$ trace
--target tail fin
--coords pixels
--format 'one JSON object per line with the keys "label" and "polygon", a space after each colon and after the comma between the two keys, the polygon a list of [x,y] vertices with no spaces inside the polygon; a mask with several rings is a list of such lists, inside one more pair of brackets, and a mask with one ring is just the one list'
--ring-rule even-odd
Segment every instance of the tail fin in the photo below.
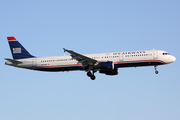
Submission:
{"label": "tail fin", "polygon": [[10,49],[14,60],[15,58],[15,60],[18,59],[31,58],[35,56],[33,56],[19,43],[16,38],[12,36],[13,37],[7,37],[9,43]]}

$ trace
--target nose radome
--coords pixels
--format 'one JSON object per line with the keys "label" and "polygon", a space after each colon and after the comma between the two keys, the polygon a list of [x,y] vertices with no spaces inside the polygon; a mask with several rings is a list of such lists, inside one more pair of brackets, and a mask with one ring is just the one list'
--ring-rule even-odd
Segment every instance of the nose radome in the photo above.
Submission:
{"label": "nose radome", "polygon": [[167,63],[166,61],[167,64],[172,63],[177,59],[173,56],[171,55],[167,57]]}
{"label": "nose radome", "polygon": [[173,62],[177,60],[176,59],[173,55],[172,57],[172,60]]}

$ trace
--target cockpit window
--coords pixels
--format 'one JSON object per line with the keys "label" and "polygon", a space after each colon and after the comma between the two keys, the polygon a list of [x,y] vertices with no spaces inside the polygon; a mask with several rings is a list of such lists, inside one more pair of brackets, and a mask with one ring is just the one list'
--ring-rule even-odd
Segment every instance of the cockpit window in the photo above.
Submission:
{"label": "cockpit window", "polygon": [[168,53],[163,53],[163,55],[171,55]]}

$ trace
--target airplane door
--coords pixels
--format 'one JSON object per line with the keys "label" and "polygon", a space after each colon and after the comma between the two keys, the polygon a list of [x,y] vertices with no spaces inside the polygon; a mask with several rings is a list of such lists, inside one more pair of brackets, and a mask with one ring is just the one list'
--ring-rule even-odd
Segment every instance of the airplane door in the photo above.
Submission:
{"label": "airplane door", "polygon": [[153,50],[153,59],[158,59],[158,51],[157,50]]}
{"label": "airplane door", "polygon": [[36,59],[32,59],[32,67],[36,67]]}
{"label": "airplane door", "polygon": [[119,57],[120,61],[123,61],[124,59],[124,54],[122,52]]}

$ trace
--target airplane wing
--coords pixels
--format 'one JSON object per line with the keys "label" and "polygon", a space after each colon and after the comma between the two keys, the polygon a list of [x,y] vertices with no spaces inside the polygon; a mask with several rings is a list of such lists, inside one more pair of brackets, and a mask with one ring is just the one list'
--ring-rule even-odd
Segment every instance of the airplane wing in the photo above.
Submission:
{"label": "airplane wing", "polygon": [[83,55],[75,52],[71,50],[68,50],[64,48],[63,47],[64,51],[65,52],[66,52],[70,53],[73,59],[75,59],[81,63],[86,67],[92,65],[93,65],[98,62],[98,61],[89,57]]}
{"label": "airplane wing", "polygon": [[23,63],[23,62],[11,59],[7,58],[4,59],[10,62],[15,64],[19,64]]}

